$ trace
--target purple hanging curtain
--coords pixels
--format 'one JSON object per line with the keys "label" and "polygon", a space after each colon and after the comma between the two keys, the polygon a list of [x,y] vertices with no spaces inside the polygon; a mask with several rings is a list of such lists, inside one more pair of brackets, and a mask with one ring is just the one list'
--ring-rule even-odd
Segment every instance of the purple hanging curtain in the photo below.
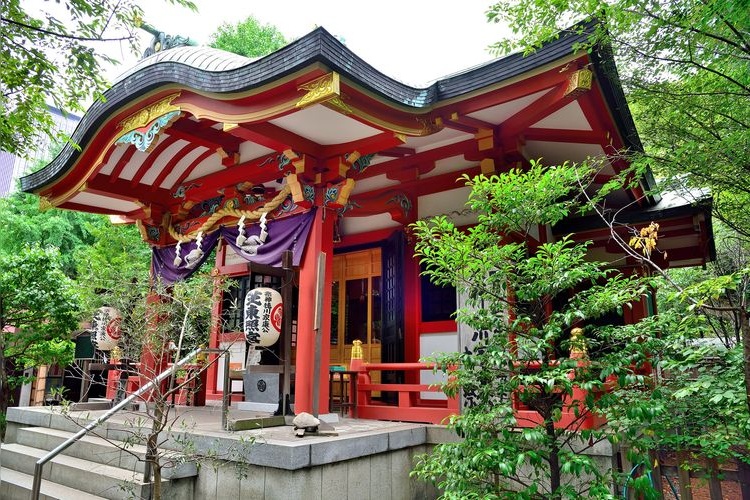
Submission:
{"label": "purple hanging curtain", "polygon": [[[305,213],[277,220],[269,221],[267,225],[268,236],[265,243],[258,247],[256,255],[250,255],[244,252],[235,244],[239,231],[236,225],[221,228],[221,234],[227,244],[240,256],[246,260],[259,264],[281,267],[282,263],[282,253],[290,249],[293,253],[293,265],[297,266],[300,264],[306,241],[310,231],[315,215],[316,209],[314,208]],[[260,225],[255,223],[245,227],[245,233],[247,237],[260,235]]]}
{"label": "purple hanging curtain", "polygon": [[[153,275],[168,284],[187,278],[204,263],[217,243],[219,236],[223,237],[226,243],[240,256],[246,260],[256,263],[280,267],[283,252],[290,249],[293,253],[293,265],[297,266],[300,264],[306,241],[315,216],[316,208],[305,213],[267,222],[268,235],[265,242],[258,247],[256,255],[250,255],[244,252],[235,244],[239,231],[236,225],[225,227],[203,236],[201,248],[204,254],[194,260],[188,258],[197,247],[195,241],[181,245],[181,262],[175,266],[174,261],[176,256],[175,245],[161,248],[152,248],[152,267]],[[257,222],[245,227],[245,233],[247,237],[260,234],[260,227]]]}
{"label": "purple hanging curtain", "polygon": [[221,232],[217,230],[211,233],[203,235],[201,247],[203,254],[198,258],[189,261],[189,255],[198,248],[196,241],[182,244],[180,253],[181,261],[177,266],[174,262],[176,255],[176,245],[160,248],[152,248],[152,273],[155,278],[161,278],[162,282],[169,284],[185,279],[192,275],[208,258],[217,242]]}

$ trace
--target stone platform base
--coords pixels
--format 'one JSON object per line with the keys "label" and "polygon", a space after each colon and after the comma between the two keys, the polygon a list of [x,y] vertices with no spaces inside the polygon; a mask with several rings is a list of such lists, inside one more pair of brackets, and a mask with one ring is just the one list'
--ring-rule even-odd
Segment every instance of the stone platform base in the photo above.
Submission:
{"label": "stone platform base", "polygon": [[[440,493],[432,486],[409,477],[416,456],[426,452],[437,442],[443,440],[444,429],[430,425],[366,420],[344,419],[333,425],[339,436],[295,437],[290,426],[231,432],[221,430],[221,407],[176,407],[171,410],[176,419],[171,431],[163,433],[164,448],[180,452],[187,448],[191,450],[190,459],[198,464],[197,474],[189,479],[192,483],[176,500],[187,500],[208,498],[309,500],[320,499],[433,499]],[[90,410],[62,415],[58,407],[9,408],[6,442],[14,443],[21,429],[32,427],[42,433],[46,429],[74,432],[104,412]],[[123,412],[99,427],[96,434],[111,440],[132,440],[134,434],[140,435],[150,423],[141,412]],[[229,414],[229,419],[250,418],[253,413],[238,411],[235,407]]]}

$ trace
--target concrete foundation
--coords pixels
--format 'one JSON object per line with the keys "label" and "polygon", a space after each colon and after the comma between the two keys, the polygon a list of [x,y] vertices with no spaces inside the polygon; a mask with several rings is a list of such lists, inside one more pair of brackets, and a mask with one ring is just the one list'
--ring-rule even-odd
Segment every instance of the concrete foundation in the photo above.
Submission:
{"label": "concrete foundation", "polygon": [[[170,485],[171,498],[178,500],[213,498],[227,499],[340,500],[428,499],[437,498],[440,493],[435,487],[410,477],[416,456],[430,451],[436,444],[458,440],[456,435],[442,426],[345,418],[333,424],[336,435],[295,437],[289,425],[240,431],[221,430],[221,407],[176,407],[171,410],[175,421],[170,431],[162,434],[164,441],[162,448],[186,455],[197,471],[179,476],[179,482]],[[59,408],[49,407],[9,408],[6,442],[41,448],[55,444],[51,436],[46,437],[45,446],[29,439],[29,430],[37,434],[52,433],[58,439],[65,433],[71,433],[100,415],[102,411],[90,410],[61,415]],[[133,442],[134,435],[144,437],[151,422],[141,412],[122,412],[98,428],[97,434],[110,440]],[[572,445],[592,457],[603,471],[612,468],[615,450],[606,442],[594,444],[577,442]],[[263,416],[235,408],[230,409],[229,421]],[[82,458],[103,457],[104,453],[81,452]],[[83,481],[92,476],[84,470],[80,475]],[[142,467],[142,462],[126,468]],[[33,471],[33,460],[27,460]]]}
{"label": "concrete foundation", "polygon": [[[220,427],[220,408],[193,408],[177,407],[172,410],[177,417],[177,422],[168,433],[162,435],[167,439],[163,447],[179,452],[189,448],[191,458],[197,465],[197,474],[188,479],[193,484],[171,489],[170,499],[185,500],[210,498],[307,500],[318,499],[429,499],[439,497],[439,492],[432,486],[409,477],[416,456],[430,450],[435,435],[431,426],[422,424],[343,419],[334,426],[338,436],[316,436],[296,438],[289,426],[233,432],[222,431]],[[98,411],[74,412],[63,416],[58,408],[9,408],[6,443],[15,443],[22,429],[32,427],[41,433],[50,428],[59,435],[64,432],[72,433],[99,415]],[[139,434],[146,428],[142,413],[124,412],[101,426],[96,434],[111,440],[132,440],[134,433]],[[230,419],[251,417],[233,408]],[[85,481],[87,476],[84,470],[80,480]]]}

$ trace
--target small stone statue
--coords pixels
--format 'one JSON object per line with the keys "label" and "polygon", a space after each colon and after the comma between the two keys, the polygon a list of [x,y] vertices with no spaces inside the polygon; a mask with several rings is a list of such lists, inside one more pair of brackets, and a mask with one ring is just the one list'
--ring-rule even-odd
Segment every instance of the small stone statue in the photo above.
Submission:
{"label": "small stone statue", "polygon": [[319,419],[310,414],[305,412],[302,412],[293,419],[294,432],[297,437],[303,437],[306,432],[317,433],[319,427],[321,422]]}

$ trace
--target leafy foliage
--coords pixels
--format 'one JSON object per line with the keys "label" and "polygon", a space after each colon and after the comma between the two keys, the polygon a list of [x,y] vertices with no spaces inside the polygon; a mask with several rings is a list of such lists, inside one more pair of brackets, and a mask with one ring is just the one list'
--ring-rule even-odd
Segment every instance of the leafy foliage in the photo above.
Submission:
{"label": "leafy foliage", "polygon": [[80,247],[93,244],[95,240],[90,230],[94,226],[109,222],[102,216],[55,209],[43,212],[39,208],[39,198],[33,195],[18,192],[6,198],[0,199],[0,226],[4,229],[0,234],[0,253],[11,254],[19,252],[24,246],[36,244],[42,247],[56,247],[60,252],[59,256],[64,272],[70,277],[74,277],[76,273],[75,250]]}
{"label": "leafy foliage", "polygon": [[[587,260],[587,246],[566,238],[553,242],[538,241],[538,234],[578,209],[578,179],[586,174],[570,166],[546,168],[533,161],[529,170],[466,180],[472,189],[468,206],[478,214],[478,224],[463,231],[443,216],[417,222],[413,227],[417,236],[416,252],[434,283],[454,285],[467,299],[468,306],[458,311],[456,320],[479,332],[482,340],[470,351],[445,355],[437,363],[450,374],[445,390],[451,396],[461,391],[470,405],[448,424],[463,438],[460,442],[439,445],[432,454],[422,458],[415,470],[416,476],[439,483],[448,498],[577,498],[582,495],[607,497],[612,479],[580,450],[608,436],[605,429],[576,432],[592,411],[604,411],[599,398],[604,391],[646,386],[646,378],[641,374],[647,359],[646,353],[656,332],[653,321],[625,326],[608,325],[604,318],[641,299],[648,290],[647,279],[617,275],[604,263]],[[572,335],[572,327],[583,327],[586,341]],[[524,407],[537,413],[517,412]]]}
{"label": "leafy foliage", "polygon": [[[564,0],[552,3],[535,0],[499,0],[486,12],[491,22],[507,22],[517,37],[496,45],[499,52],[521,48],[529,52],[559,35],[560,30],[580,20],[595,18],[600,20],[588,42],[577,48],[591,50],[612,49],[619,63],[621,79],[646,151],[622,151],[638,169],[648,165],[668,181],[661,184],[701,199],[711,190],[715,217],[726,223],[715,236],[720,248],[717,263],[707,270],[669,270],[659,303],[664,324],[662,341],[652,346],[653,362],[663,368],[665,376],[647,396],[636,392],[623,397],[629,404],[628,412],[612,412],[612,426],[620,420],[623,433],[647,449],[660,441],[674,448],[727,457],[746,454],[750,440],[747,429],[750,406],[750,341],[747,239],[750,235],[750,219],[746,208],[750,198],[750,105],[750,72],[746,71],[750,54],[750,12],[745,1],[689,0],[654,2],[647,0]],[[626,432],[636,414],[654,419],[644,434]],[[632,242],[647,248],[647,234]],[[661,271],[645,252],[645,260],[657,273]]]}
{"label": "leafy foliage", "polygon": [[635,455],[644,456],[650,450],[688,451],[698,457],[716,458],[720,461],[731,459],[748,460],[747,448],[750,443],[750,417],[745,403],[744,386],[736,382],[742,379],[743,366],[741,346],[727,348],[712,338],[704,316],[684,311],[671,310],[659,314],[661,335],[649,340],[649,361],[660,368],[657,376],[645,387],[634,386],[615,395],[609,394],[602,397],[600,405],[607,414],[612,435],[629,446]]}
{"label": "leafy foliage", "polygon": [[[651,396],[651,403],[659,407],[647,429],[628,438],[636,441],[641,448],[665,447],[676,450],[687,450],[711,457],[748,459],[746,451],[750,442],[750,417],[746,403],[745,385],[736,383],[743,378],[743,368],[741,307],[750,289],[747,274],[747,245],[740,236],[722,224],[715,226],[717,242],[717,258],[705,268],[669,269],[668,276],[673,284],[663,283],[658,288],[658,304],[664,326],[660,344],[653,349],[653,360],[660,366],[663,374]],[[643,405],[633,393],[631,404],[633,408]]]}
{"label": "leafy foliage", "polygon": [[285,37],[276,27],[270,24],[263,24],[252,15],[236,24],[223,23],[211,36],[210,46],[251,58],[265,56],[277,50],[287,44]]}
{"label": "leafy foliage", "polygon": [[128,298],[124,302],[135,300],[135,295],[143,295],[139,288],[148,284],[151,258],[150,248],[142,240],[138,228],[132,225],[114,225],[105,219],[97,219],[95,223],[87,224],[87,228],[94,241],[89,245],[81,245],[76,248],[74,254],[82,308],[91,317],[96,309],[112,302],[112,293],[121,293]]}
{"label": "leafy foliage", "polygon": [[10,390],[9,370],[11,366],[22,367],[54,362],[67,363],[72,359],[73,347],[68,335],[76,328],[78,316],[77,302],[72,283],[62,271],[58,252],[53,249],[42,249],[38,247],[25,247],[18,252],[11,254],[0,254],[0,414],[4,414],[9,404]]}
{"label": "leafy foliage", "polygon": [[[143,10],[132,0],[67,0],[53,4],[47,2],[42,10],[37,12],[19,0],[4,0],[0,5],[0,64],[4,70],[0,74],[0,101],[2,108],[0,115],[0,150],[23,156],[32,150],[38,133],[52,133],[54,129],[52,119],[47,111],[47,101],[61,109],[71,111],[82,110],[81,106],[91,95],[102,91],[106,84],[100,66],[102,61],[115,62],[99,50],[102,42],[126,42],[135,50],[135,30],[140,26]],[[168,0],[172,3],[195,8],[190,0]]]}
{"label": "leafy foliage", "polygon": [[716,258],[704,268],[670,269],[667,274],[676,287],[665,286],[658,289],[658,301],[660,309],[693,316],[699,314],[701,306],[723,310],[702,315],[702,332],[706,337],[718,339],[725,347],[741,344],[741,325],[739,321],[739,310],[744,298],[750,293],[750,278],[746,271],[750,261],[750,249],[747,240],[723,224],[714,224],[714,235],[716,242]]}

